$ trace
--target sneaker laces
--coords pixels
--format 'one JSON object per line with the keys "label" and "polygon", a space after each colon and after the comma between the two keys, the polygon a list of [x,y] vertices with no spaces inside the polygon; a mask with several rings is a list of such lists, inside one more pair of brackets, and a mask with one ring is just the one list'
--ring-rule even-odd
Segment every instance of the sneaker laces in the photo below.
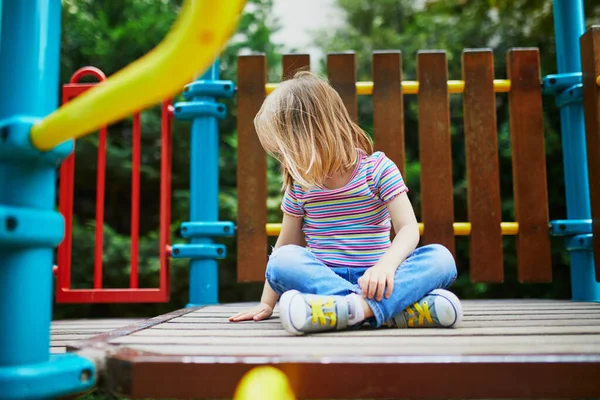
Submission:
{"label": "sneaker laces", "polygon": [[327,322],[327,318],[330,318],[330,327],[336,327],[337,317],[335,310],[335,306],[334,302],[332,298],[327,298],[327,301],[325,302],[320,298],[309,300],[309,304],[311,308],[312,318],[312,323],[314,326],[317,322],[321,325],[325,325]]}
{"label": "sneaker laces", "polygon": [[430,313],[429,306],[427,301],[422,301],[421,303],[417,302],[407,308],[406,311],[409,315],[408,322],[409,327],[415,327],[415,321],[417,321],[418,325],[424,325],[425,319],[428,324],[432,324],[433,320]]}

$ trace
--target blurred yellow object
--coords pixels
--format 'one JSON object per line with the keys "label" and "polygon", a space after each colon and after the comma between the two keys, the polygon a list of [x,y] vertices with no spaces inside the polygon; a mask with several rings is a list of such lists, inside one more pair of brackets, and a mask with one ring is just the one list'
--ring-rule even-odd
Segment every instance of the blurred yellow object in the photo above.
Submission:
{"label": "blurred yellow object", "polygon": [[[372,95],[373,91],[374,83],[370,81],[360,81],[356,83],[356,91],[357,95]],[[419,81],[402,81],[401,83],[403,94],[418,94],[419,88]],[[495,93],[503,93],[510,92],[511,83],[510,80],[494,80],[493,83]],[[465,82],[461,80],[448,80],[448,93],[464,93]],[[277,87],[278,83],[267,83],[265,88],[266,94],[270,94]]]}
{"label": "blurred yellow object", "polygon": [[233,400],[295,400],[295,396],[289,384],[289,381],[286,375],[278,369],[270,366],[263,366],[254,368],[243,376],[236,389]]}
{"label": "blurred yellow object", "polygon": [[[469,236],[471,233],[471,223],[467,222],[455,222],[453,225],[454,231],[455,236]],[[518,235],[518,222],[501,222],[501,229],[502,235]],[[267,236],[279,236],[281,229],[281,224],[277,223],[266,224],[266,232]],[[419,230],[422,235],[424,231],[424,224],[419,222]]]}
{"label": "blurred yellow object", "polygon": [[596,82],[599,87],[600,85],[600,74],[598,77],[597,75]]}
{"label": "blurred yellow object", "polygon": [[31,132],[32,145],[41,150],[50,150],[62,142],[88,134],[103,126],[117,121],[138,111],[158,103],[165,98],[174,95],[199,74],[207,70],[217,57],[237,27],[238,20],[246,0],[211,1],[207,0],[185,0],[179,17],[166,37],[157,47],[143,57],[132,63],[103,82],[62,107],[32,127]]}

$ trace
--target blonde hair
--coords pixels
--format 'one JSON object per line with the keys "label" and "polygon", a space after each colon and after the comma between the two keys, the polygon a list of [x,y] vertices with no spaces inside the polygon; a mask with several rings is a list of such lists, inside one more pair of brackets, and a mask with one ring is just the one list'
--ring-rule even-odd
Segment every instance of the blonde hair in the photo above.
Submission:
{"label": "blonde hair", "polygon": [[294,181],[304,188],[308,188],[323,184],[327,178],[340,171],[347,171],[355,165],[358,159],[357,148],[369,154],[373,152],[372,140],[350,117],[338,93],[324,80],[309,72],[304,71],[298,73],[292,78],[281,83],[266,99],[254,120],[254,124],[260,141],[264,149],[281,163],[283,184],[283,189],[289,188]]}

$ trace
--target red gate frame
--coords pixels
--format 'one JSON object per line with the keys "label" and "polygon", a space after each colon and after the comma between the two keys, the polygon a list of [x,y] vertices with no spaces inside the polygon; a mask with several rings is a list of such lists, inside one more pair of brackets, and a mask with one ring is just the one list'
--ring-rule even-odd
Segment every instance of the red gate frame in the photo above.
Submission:
{"label": "red gate frame", "polygon": [[[74,152],[65,160],[60,169],[59,209],[65,220],[65,237],[58,249],[58,267],[54,267],[57,275],[56,302],[61,303],[151,303],[168,302],[170,293],[169,275],[170,263],[169,253],[170,243],[172,134],[172,124],[173,114],[172,99],[167,99],[162,102],[161,116],[160,216],[159,241],[160,255],[159,288],[138,288],[139,230],[140,188],[141,136],[140,111],[133,115],[132,183],[131,250],[131,271],[129,288],[102,288],[104,203],[106,166],[106,126],[99,129],[98,159],[96,189],[96,233],[94,264],[94,283],[91,289],[71,289],[72,235],[75,160]],[[104,81],[106,77],[102,71],[94,67],[83,67],[74,73],[68,84],[62,85],[63,104]],[[95,83],[78,83],[84,76],[93,76],[99,80]]]}

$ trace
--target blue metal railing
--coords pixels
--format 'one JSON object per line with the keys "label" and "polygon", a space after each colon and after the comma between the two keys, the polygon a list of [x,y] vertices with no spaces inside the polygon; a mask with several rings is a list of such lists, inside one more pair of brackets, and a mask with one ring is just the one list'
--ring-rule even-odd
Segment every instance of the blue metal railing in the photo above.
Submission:
{"label": "blue metal railing", "polygon": [[[567,87],[557,91],[557,105],[560,109],[567,212],[568,220],[587,220],[591,218],[584,119],[580,93],[581,85],[573,74],[581,74],[580,39],[584,32],[585,26],[583,0],[553,0],[558,74],[557,77],[565,82]],[[588,234],[584,233],[580,235],[575,235],[568,239],[567,248],[570,252],[572,300],[591,301],[600,301],[600,283],[595,280],[594,260],[591,248],[584,245],[589,242]]]}
{"label": "blue metal railing", "polygon": [[213,237],[234,235],[233,222],[218,222],[219,162],[219,137],[218,120],[226,117],[226,105],[215,101],[219,98],[229,98],[235,94],[234,82],[219,80],[219,64],[217,60],[210,69],[199,79],[185,87],[184,93],[185,102],[175,104],[174,116],[179,119],[192,119],[190,150],[190,221],[181,225],[181,235],[190,239],[191,243],[174,245],[172,252],[174,258],[190,258],[189,293],[189,301],[187,307],[218,303],[218,269],[217,260],[226,256],[225,246],[214,243]]}

